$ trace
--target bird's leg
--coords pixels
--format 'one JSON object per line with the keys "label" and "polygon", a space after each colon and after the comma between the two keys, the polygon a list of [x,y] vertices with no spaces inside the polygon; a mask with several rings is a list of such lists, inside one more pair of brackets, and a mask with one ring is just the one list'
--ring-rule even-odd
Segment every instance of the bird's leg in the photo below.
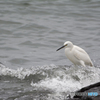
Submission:
{"label": "bird's leg", "polygon": [[86,67],[84,61],[80,60],[80,64],[84,67]]}

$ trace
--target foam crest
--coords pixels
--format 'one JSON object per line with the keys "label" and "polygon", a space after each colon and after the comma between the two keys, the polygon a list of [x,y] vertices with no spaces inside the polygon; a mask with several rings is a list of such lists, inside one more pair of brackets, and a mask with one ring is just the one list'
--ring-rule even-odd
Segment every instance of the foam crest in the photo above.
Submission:
{"label": "foam crest", "polygon": [[25,78],[30,76],[31,75],[35,75],[39,74],[45,76],[49,76],[46,74],[49,74],[44,71],[44,70],[48,70],[52,68],[55,68],[56,66],[52,64],[49,66],[48,65],[40,66],[32,67],[28,69],[26,68],[22,68],[22,67],[15,70],[16,69],[11,69],[7,67],[6,67],[2,64],[0,64],[0,76],[4,75],[2,76],[8,76],[15,77],[21,79],[25,79]]}
{"label": "foam crest", "polygon": [[33,71],[29,71],[22,68],[19,68],[16,70],[5,67],[4,68],[0,68],[0,75],[3,76],[1,75],[6,76],[16,77],[20,79],[24,79],[25,77],[30,75],[32,72]]}

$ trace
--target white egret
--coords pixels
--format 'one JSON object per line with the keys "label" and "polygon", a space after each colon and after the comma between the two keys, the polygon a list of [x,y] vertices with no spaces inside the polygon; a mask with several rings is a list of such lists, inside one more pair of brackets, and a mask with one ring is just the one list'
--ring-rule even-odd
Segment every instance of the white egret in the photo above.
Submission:
{"label": "white egret", "polygon": [[57,51],[65,47],[65,53],[68,59],[76,66],[80,66],[80,65],[85,67],[87,65],[92,67],[93,65],[93,64],[89,56],[86,52],[86,51],[79,47],[75,45],[73,45],[73,43],[69,41],[66,41],[63,46],[58,49],[57,50]]}

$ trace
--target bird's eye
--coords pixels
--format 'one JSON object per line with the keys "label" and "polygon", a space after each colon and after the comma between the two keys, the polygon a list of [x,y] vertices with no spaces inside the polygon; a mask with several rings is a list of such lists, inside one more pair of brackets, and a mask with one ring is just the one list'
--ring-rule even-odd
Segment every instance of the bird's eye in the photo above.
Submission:
{"label": "bird's eye", "polygon": [[68,46],[68,44],[65,45]]}

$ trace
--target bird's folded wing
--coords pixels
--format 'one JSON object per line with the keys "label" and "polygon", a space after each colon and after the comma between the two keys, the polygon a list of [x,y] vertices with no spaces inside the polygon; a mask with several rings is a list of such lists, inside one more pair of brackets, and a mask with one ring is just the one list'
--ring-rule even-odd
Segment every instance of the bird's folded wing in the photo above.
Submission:
{"label": "bird's folded wing", "polygon": [[81,48],[77,46],[75,46],[75,49],[73,54],[75,55],[73,56],[79,60],[81,60],[85,58],[86,55],[87,57],[87,53]]}

